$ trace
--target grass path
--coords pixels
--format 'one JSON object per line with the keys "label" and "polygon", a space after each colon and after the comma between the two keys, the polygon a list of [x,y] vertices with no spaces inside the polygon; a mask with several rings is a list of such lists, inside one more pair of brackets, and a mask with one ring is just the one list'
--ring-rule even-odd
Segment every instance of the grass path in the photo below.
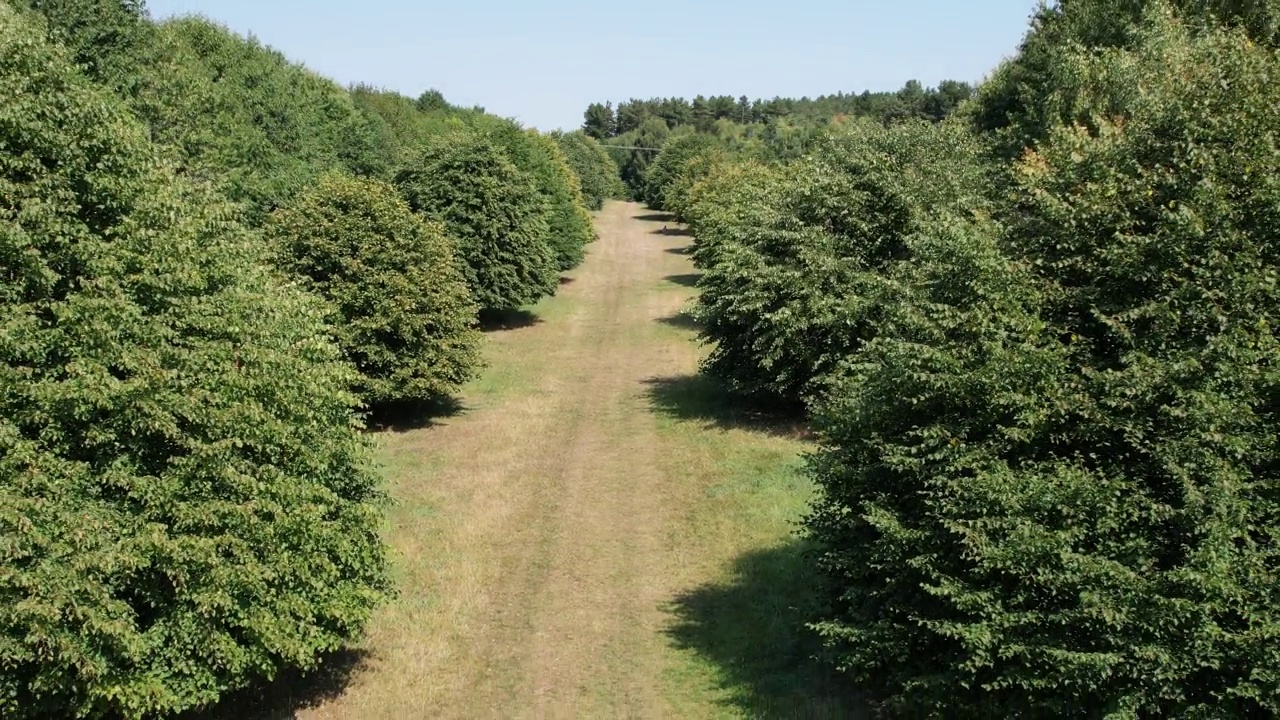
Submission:
{"label": "grass path", "polygon": [[386,431],[382,450],[395,499],[389,531],[401,595],[377,615],[363,649],[342,659],[323,678],[276,690],[263,716],[314,718],[451,718],[848,717],[849,709],[808,659],[814,649],[797,629],[807,601],[794,529],[812,490],[797,469],[806,444],[795,431],[751,421],[696,373],[699,351],[683,309],[693,292],[686,237],[661,232],[666,220],[633,204],[611,203],[597,218],[600,239],[554,298],[542,303],[516,328],[488,334],[488,370],[463,391],[461,412],[425,427]]}

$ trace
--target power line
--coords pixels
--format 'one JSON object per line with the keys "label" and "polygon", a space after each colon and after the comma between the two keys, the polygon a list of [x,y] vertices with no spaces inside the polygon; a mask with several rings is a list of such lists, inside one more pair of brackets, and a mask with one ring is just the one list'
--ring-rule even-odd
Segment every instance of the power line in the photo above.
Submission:
{"label": "power line", "polygon": [[605,144],[601,144],[601,147],[622,149],[641,150],[646,150],[660,152],[662,148],[656,148],[633,146],[611,145]]}

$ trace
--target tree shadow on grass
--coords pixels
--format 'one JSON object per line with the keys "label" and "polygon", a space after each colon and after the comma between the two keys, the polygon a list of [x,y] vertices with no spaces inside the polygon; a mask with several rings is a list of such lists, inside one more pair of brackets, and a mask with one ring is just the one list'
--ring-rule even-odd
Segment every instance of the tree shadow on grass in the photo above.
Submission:
{"label": "tree shadow on grass", "polygon": [[571,284],[577,279],[572,277],[566,276],[561,276],[558,281],[559,285],[563,286]]}
{"label": "tree shadow on grass", "polygon": [[526,328],[539,324],[543,322],[535,313],[522,309],[482,310],[479,315],[479,327],[484,332],[495,332]]}
{"label": "tree shadow on grass", "polygon": [[675,214],[663,212],[651,212],[649,213],[644,213],[632,216],[635,220],[658,222],[675,222]]}
{"label": "tree shadow on grass", "polygon": [[751,718],[862,718],[868,716],[855,688],[815,657],[822,651],[817,636],[803,626],[815,616],[818,604],[804,542],[793,540],[781,546],[748,552],[735,560],[730,581],[703,585],[677,596],[666,608],[675,621],[665,632],[679,649],[692,650],[719,669],[719,687],[726,692],[725,702]]}
{"label": "tree shadow on grass", "polygon": [[676,313],[665,317],[658,318],[657,322],[673,327],[684,330],[695,331],[699,331],[702,326],[691,314],[685,311],[680,311]]}
{"label": "tree shadow on grass", "polygon": [[670,275],[663,278],[666,281],[683,287],[692,288],[696,287],[698,281],[702,273],[687,273],[683,274]]}
{"label": "tree shadow on grass", "polygon": [[344,649],[325,656],[317,668],[305,673],[295,669],[282,671],[274,681],[261,683],[227,695],[215,706],[181,715],[177,720],[287,720],[296,717],[300,711],[318,707],[342,696],[356,676],[368,666],[369,652],[356,649]]}
{"label": "tree shadow on grass", "polygon": [[702,422],[705,426],[723,429],[743,429],[781,437],[806,438],[812,434],[804,419],[802,406],[777,403],[753,402],[736,395],[714,378],[699,374],[650,378],[644,382],[647,387],[646,393],[652,410],[676,419]]}
{"label": "tree shadow on grass", "polygon": [[427,400],[386,403],[377,404],[369,408],[366,423],[369,429],[375,431],[407,432],[436,425],[438,420],[458,416],[467,410],[458,398],[451,396],[443,396]]}

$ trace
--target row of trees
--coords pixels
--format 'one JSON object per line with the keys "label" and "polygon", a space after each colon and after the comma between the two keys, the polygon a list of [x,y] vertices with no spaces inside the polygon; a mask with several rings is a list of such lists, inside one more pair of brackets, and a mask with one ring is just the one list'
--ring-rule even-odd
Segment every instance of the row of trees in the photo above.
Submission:
{"label": "row of trees", "polygon": [[413,100],[364,86],[345,90],[257,43],[197,17],[154,23],[133,0],[0,0],[0,337],[0,715],[7,717],[151,717],[208,705],[229,691],[288,667],[305,668],[358,635],[374,607],[392,590],[380,531],[385,500],[361,418],[380,404],[431,399],[453,391],[480,367],[479,313],[527,305],[554,292],[560,272],[577,264],[593,234],[587,207],[616,192],[617,171],[600,145],[581,134],[548,137],[479,111],[452,108],[435,92]]}
{"label": "row of trees", "polygon": [[772,163],[710,147],[671,144],[649,170],[657,185],[648,198],[690,222],[701,279],[696,313],[711,349],[704,368],[746,396],[809,408],[821,441],[809,469],[821,491],[804,523],[829,603],[812,624],[834,662],[890,714],[907,716],[1267,717],[1280,713],[1280,496],[1277,492],[1280,378],[1277,371],[1280,259],[1272,236],[1279,225],[1280,101],[1275,4],[1065,1],[1041,10],[1020,52],[947,123],[847,124],[795,162]]}
{"label": "row of trees", "polygon": [[634,99],[618,103],[616,109],[611,102],[589,104],[584,114],[584,133],[602,141],[638,130],[651,118],[661,119],[671,130],[688,125],[701,132],[709,132],[717,121],[725,120],[744,125],[769,123],[785,118],[805,124],[826,124],[839,117],[865,117],[887,123],[915,118],[941,120],[972,95],[973,87],[967,83],[946,79],[936,87],[926,88],[918,80],[909,80],[899,91],[847,93],[797,99],[776,97],[770,100],[700,95],[691,100],[675,97],[670,98]]}
{"label": "row of trees", "polygon": [[[679,98],[628,101],[620,105],[616,115],[610,103],[591,105],[586,112],[582,133],[605,140],[631,197],[654,204],[654,183],[648,179],[649,171],[667,142],[691,136],[714,138],[719,145],[738,156],[750,156],[773,163],[794,160],[816,149],[816,144],[828,133],[850,124],[872,123],[886,125],[918,121],[940,122],[973,93],[970,85],[947,80],[935,88],[924,89],[917,81],[910,81],[899,92],[887,93],[840,94],[809,100],[776,99],[751,103],[740,97],[736,108],[731,97],[696,98],[692,105]],[[657,185],[665,183],[673,174],[674,166],[669,158]]]}

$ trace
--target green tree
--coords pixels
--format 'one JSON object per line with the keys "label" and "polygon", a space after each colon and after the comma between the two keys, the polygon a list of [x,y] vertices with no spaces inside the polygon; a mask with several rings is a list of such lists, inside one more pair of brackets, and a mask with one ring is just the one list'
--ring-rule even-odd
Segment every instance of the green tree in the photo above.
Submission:
{"label": "green tree", "polygon": [[447,235],[457,241],[460,263],[469,288],[482,310],[501,311],[527,306],[555,292],[558,282],[558,265],[555,253],[547,243],[547,206],[533,179],[518,168],[492,138],[478,131],[460,129],[428,140],[411,166],[397,173],[396,185],[415,211],[444,224]]}
{"label": "green tree", "polygon": [[601,210],[606,199],[623,197],[625,190],[622,185],[618,168],[605,148],[594,139],[581,131],[570,133],[552,132],[551,137],[560,147],[568,164],[578,177],[587,208],[591,210]]}
{"label": "green tree", "polygon": [[1273,238],[1280,206],[1280,155],[1272,140],[1280,131],[1276,54],[1236,32],[1190,30],[1164,16],[1153,16],[1126,49],[1064,53],[1045,69],[1061,100],[1088,123],[1058,122],[1015,166],[1012,204],[1002,215],[1005,230],[941,223],[916,238],[919,276],[898,278],[880,304],[886,316],[878,337],[849,362],[847,375],[819,415],[824,447],[813,465],[823,494],[807,524],[823,548],[817,562],[831,583],[832,615],[816,626],[844,669],[900,714],[957,716],[1268,717],[1280,713],[1280,495],[1276,494],[1280,380],[1274,361],[1278,350],[1280,253]]}
{"label": "green tree", "polygon": [[332,304],[336,315],[333,324],[339,347],[362,374],[357,389],[367,403],[427,400],[450,393],[473,376],[480,363],[477,332],[473,328],[477,311],[456,262],[453,244],[440,226],[428,223],[411,211],[394,187],[379,181],[332,175],[302,195],[288,207],[275,213],[268,224],[268,236],[275,241],[278,265]]}
{"label": "green tree", "polygon": [[1187,20],[1190,27],[1210,29],[1223,25],[1240,26],[1256,41],[1273,46],[1280,44],[1280,2],[1273,0],[1153,0],[1066,0],[1042,6],[1034,16],[1032,28],[1014,58],[1001,65],[980,91],[969,115],[979,130],[992,134],[1000,151],[1011,158],[1042,139],[1047,130],[1061,122],[1083,121],[1078,109],[1063,104],[1052,75],[1064,57],[1080,48],[1130,48],[1146,27],[1167,8]]}
{"label": "green tree", "polygon": [[158,163],[143,131],[120,102],[94,87],[9,7],[0,6],[0,234],[0,521],[0,668],[0,715],[10,718],[99,716],[154,717],[212,703],[224,692],[291,666],[310,669],[321,655],[355,638],[387,586],[378,477],[353,413],[352,372],[326,337],[321,307],[310,295],[280,286],[267,269],[262,240],[234,222],[232,208]]}
{"label": "green tree", "polygon": [[637,149],[619,150],[622,159],[618,162],[622,179],[633,197],[642,198],[644,193],[645,177],[648,168],[671,134],[666,122],[656,117],[650,117],[633,133],[616,138],[618,144],[630,146]]}
{"label": "green tree", "polygon": [[431,89],[425,91],[416,99],[415,104],[417,110],[422,113],[434,113],[443,112],[452,108],[439,90]]}
{"label": "green tree", "polygon": [[555,254],[558,269],[568,271],[582,262],[586,245],[596,238],[592,220],[586,208],[578,178],[568,164],[557,143],[533,130],[524,130],[512,121],[485,116],[475,120],[474,126],[489,134],[501,147],[509,159],[522,171],[532,178],[546,209],[546,234],[544,241]]}
{"label": "green tree", "polygon": [[665,144],[646,172],[643,199],[650,207],[661,210],[670,210],[666,201],[666,192],[678,179],[685,163],[694,156],[716,145],[716,139],[709,135],[698,133],[674,138]]}
{"label": "green tree", "polygon": [[[909,258],[905,241],[941,212],[981,208],[988,172],[978,160],[979,146],[963,127],[917,122],[889,128],[877,126],[854,127],[825,139],[814,152],[775,175],[762,176],[779,187],[740,195],[748,203],[768,198],[766,207],[741,215],[748,223],[723,230],[711,263],[699,247],[697,259],[705,268],[695,312],[703,324],[702,337],[712,345],[703,367],[743,394],[792,402],[807,401],[820,394],[821,384],[843,359],[875,335],[875,310],[869,303],[883,273]],[[698,219],[695,232],[706,232],[706,220]]]}
{"label": "green tree", "polygon": [[584,124],[582,130],[589,136],[597,140],[603,140],[614,135],[616,131],[614,113],[611,103],[602,104],[594,103],[589,106],[584,115]]}

